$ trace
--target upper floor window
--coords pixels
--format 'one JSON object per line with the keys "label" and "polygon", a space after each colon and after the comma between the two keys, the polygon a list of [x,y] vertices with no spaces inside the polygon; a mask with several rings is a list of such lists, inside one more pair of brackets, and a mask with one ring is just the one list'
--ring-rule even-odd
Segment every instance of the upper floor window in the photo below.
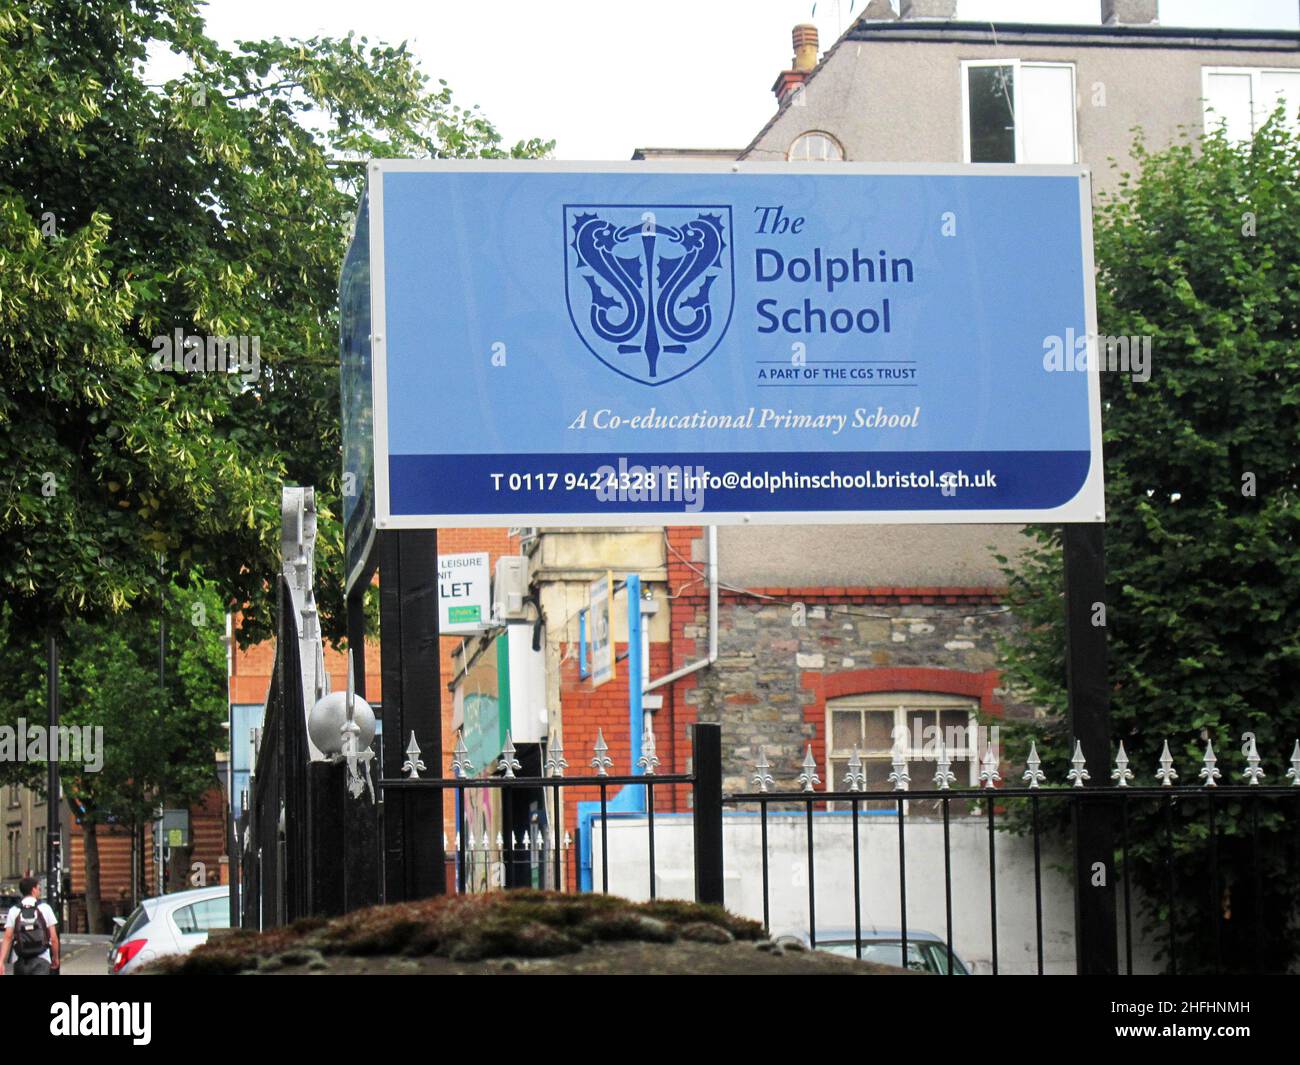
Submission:
{"label": "upper floor window", "polygon": [[1068,164],[1077,162],[1077,138],[1074,64],[1029,62],[1017,60],[982,60],[962,62],[962,87],[964,122],[964,154],[966,162]]}
{"label": "upper floor window", "polygon": [[1206,131],[1223,124],[1231,140],[1248,140],[1281,101],[1286,103],[1288,121],[1292,128],[1300,128],[1296,113],[1300,110],[1300,69],[1269,69],[1238,67],[1207,67],[1202,69],[1204,118]]}
{"label": "upper floor window", "polygon": [[7,870],[6,875],[10,877],[21,877],[24,873],[22,858],[21,831],[17,828],[10,828],[7,833]]}
{"label": "upper floor window", "polygon": [[829,134],[821,131],[810,131],[799,135],[791,145],[787,155],[788,161],[841,161],[845,158],[843,149],[837,140]]}

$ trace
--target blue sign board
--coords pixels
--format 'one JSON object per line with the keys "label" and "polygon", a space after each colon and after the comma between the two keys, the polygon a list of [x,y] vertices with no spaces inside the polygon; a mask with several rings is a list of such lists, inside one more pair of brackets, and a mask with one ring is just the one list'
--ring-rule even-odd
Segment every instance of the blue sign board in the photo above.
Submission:
{"label": "blue sign board", "polygon": [[521,524],[1101,521],[1103,506],[1089,180],[1083,167],[997,166],[898,167],[821,164],[571,164],[505,161],[382,161],[371,164],[364,248],[359,225],[354,269],[370,283],[368,367],[345,351],[345,393],[373,402],[373,412],[345,412],[345,424],[367,429],[359,450],[373,449],[375,525],[390,528]]}

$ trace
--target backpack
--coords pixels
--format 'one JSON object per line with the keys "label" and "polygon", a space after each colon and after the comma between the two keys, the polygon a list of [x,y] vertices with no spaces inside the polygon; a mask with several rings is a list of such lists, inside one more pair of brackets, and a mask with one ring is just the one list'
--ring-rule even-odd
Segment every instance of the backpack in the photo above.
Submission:
{"label": "backpack", "polygon": [[50,948],[50,939],[48,926],[38,904],[29,905],[25,903],[19,907],[19,914],[15,920],[14,947],[16,956],[20,959],[30,959],[40,955]]}

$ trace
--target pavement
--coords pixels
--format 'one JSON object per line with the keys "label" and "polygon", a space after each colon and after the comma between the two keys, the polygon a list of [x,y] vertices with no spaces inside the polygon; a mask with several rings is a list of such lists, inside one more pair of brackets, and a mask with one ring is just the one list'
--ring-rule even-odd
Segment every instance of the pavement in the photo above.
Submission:
{"label": "pavement", "polygon": [[[110,936],[104,935],[70,934],[61,938],[62,955],[61,974],[68,975],[108,975],[108,970],[106,959]],[[12,962],[5,965],[6,974],[12,974]]]}

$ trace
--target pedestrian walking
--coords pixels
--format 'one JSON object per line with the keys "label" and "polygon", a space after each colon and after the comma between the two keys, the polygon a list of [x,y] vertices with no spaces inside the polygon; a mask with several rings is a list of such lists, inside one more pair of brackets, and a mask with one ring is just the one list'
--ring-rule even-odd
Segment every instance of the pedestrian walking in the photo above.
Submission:
{"label": "pedestrian walking", "polygon": [[41,886],[37,878],[27,877],[20,880],[21,903],[9,909],[0,948],[0,975],[4,975],[4,963],[8,958],[12,946],[14,954],[14,975],[51,975],[57,973],[59,966],[60,948],[57,928],[58,920],[52,908],[40,900]]}

